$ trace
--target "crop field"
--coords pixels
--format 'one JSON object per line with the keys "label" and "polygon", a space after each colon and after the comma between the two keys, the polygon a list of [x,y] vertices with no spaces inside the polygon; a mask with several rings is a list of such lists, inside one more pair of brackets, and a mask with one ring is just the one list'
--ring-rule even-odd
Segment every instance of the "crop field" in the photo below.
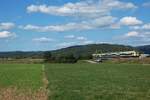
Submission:
{"label": "crop field", "polygon": [[[38,64],[0,64],[0,100],[47,100],[49,95],[49,100],[150,100],[150,65],[134,64],[99,64],[79,63],[74,64],[44,64],[46,65]],[[45,85],[44,78],[45,78],[49,81]],[[46,87],[43,86],[46,85]]]}
{"label": "crop field", "polygon": [[[37,98],[34,96],[36,96],[41,92],[40,88],[43,87],[43,74],[42,65],[38,64],[0,64],[0,100],[35,100],[32,98]],[[43,100],[45,99],[40,99]],[[39,100],[38,98],[37,100]],[[37,93],[34,93],[35,92]]]}
{"label": "crop field", "polygon": [[48,90],[49,88],[49,100],[150,100],[150,65],[130,64],[46,64],[45,67],[47,69],[45,69],[48,81],[49,81]]}
{"label": "crop field", "polygon": [[26,64],[1,64],[0,67],[0,87],[5,87],[12,86],[20,88],[26,88],[39,89],[37,88],[42,87],[42,65]]}

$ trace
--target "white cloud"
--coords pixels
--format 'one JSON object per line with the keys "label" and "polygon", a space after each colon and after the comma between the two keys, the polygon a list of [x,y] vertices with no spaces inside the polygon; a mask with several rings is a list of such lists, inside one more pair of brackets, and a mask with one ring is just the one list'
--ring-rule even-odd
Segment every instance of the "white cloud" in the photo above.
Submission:
{"label": "white cloud", "polygon": [[129,45],[129,43],[133,45],[134,43],[134,45],[138,45],[143,44],[141,45],[145,44],[149,44],[150,40],[150,32],[148,31],[132,31],[125,34],[125,35],[118,38],[119,39],[121,39],[121,41],[126,41]]}
{"label": "white cloud", "polygon": [[77,45],[83,45],[97,43],[91,40],[88,40],[86,37],[82,36],[66,35],[68,36],[63,37],[67,39],[72,39],[72,41],[68,40],[70,41],[67,40],[67,42],[62,42],[58,44],[57,43],[57,47],[63,48],[66,47]]}
{"label": "white cloud", "polygon": [[55,6],[39,5],[31,5],[27,7],[27,11],[31,13],[32,12],[39,12],[53,15],[66,16],[82,16],[86,17],[97,16],[106,15],[107,11],[99,9],[98,9],[96,5],[94,4],[89,5],[87,2],[80,2],[76,3],[68,3],[62,6]]}
{"label": "white cloud", "polygon": [[150,30],[150,23],[145,24],[140,26],[134,26],[130,27],[131,29],[138,30],[144,30],[142,31],[146,30]]}
{"label": "white cloud", "polygon": [[105,16],[101,17],[98,18],[94,19],[93,19],[90,21],[84,24],[89,24],[89,27],[91,24],[91,27],[103,27],[107,26],[107,27],[114,23],[116,19],[116,17],[110,16]]}
{"label": "white cloud", "polygon": [[126,33],[122,38],[126,39],[125,38],[127,39],[130,38],[133,39],[131,38],[138,40],[136,41],[141,40],[147,39],[146,40],[150,38],[150,31],[133,31]]}
{"label": "white cloud", "polygon": [[84,45],[96,43],[96,42],[90,40],[87,40],[83,41],[79,41],[67,42],[63,42],[56,45],[58,47],[63,48],[77,45]]}
{"label": "white cloud", "polygon": [[89,30],[98,28],[102,28],[110,26],[113,22],[114,24],[114,22],[116,18],[111,16],[105,16],[103,17],[94,19],[86,21],[83,21],[79,23],[72,23],[74,22],[60,25],[52,25],[44,26],[30,25],[31,24],[24,26],[20,26],[21,29],[34,31],[41,32],[61,32],[75,30],[79,30],[77,31],[84,30]]}
{"label": "white cloud", "polygon": [[81,44],[83,45],[96,43],[97,42],[95,42],[91,40],[85,40],[87,41],[83,41]]}
{"label": "white cloud", "polygon": [[[120,24],[116,24],[115,20],[118,18],[111,16],[111,11],[116,10],[126,10],[133,9],[137,8],[137,6],[130,2],[125,2],[117,0],[84,0],[86,1],[82,1],[73,3],[69,2],[63,5],[59,6],[45,5],[46,4],[40,5],[35,5],[33,4],[28,6],[27,8],[27,12],[30,13],[42,13],[59,16],[66,16],[77,17],[79,21],[77,22],[69,22],[65,24],[53,25],[49,25],[43,26],[33,25],[29,24],[21,27],[22,29],[40,32],[60,32],[76,30],[79,31],[84,30],[88,30],[104,28],[109,28],[116,29],[120,28]],[[142,23],[136,19],[132,18],[134,20],[129,23],[128,22],[127,20],[127,24],[128,24],[132,25],[130,24],[134,21],[137,21],[132,24]]]}
{"label": "white cloud", "polygon": [[5,30],[12,29],[15,25],[15,24],[10,22],[6,22],[4,23],[0,23],[0,30]]}
{"label": "white cloud", "polygon": [[88,38],[81,36],[79,37],[78,37],[75,39],[82,41],[88,40],[86,39]]}
{"label": "white cloud", "polygon": [[0,34],[0,38],[7,38],[16,36],[15,33],[12,33],[8,31],[1,31]]}
{"label": "white cloud", "polygon": [[76,42],[62,42],[64,43],[60,43],[55,46],[62,48],[63,48],[76,45]]}
{"label": "white cloud", "polygon": [[79,36],[71,35],[66,35],[68,36],[63,37],[67,39],[72,39],[78,41],[82,41],[82,42],[87,40],[87,38],[83,36]]}
{"label": "white cloud", "polygon": [[109,7],[121,9],[133,9],[138,7],[133,4],[134,3],[128,2],[123,2],[116,0],[103,0],[103,1],[108,3],[106,5]]}
{"label": "white cloud", "polygon": [[127,16],[129,17],[124,17],[121,19],[120,20],[120,24],[123,25],[130,25],[128,26],[132,25],[130,26],[134,25],[138,25],[143,23],[143,22],[139,20],[135,17]]}
{"label": "white cloud", "polygon": [[132,9],[137,8],[133,3],[129,2],[122,2],[118,0],[95,0],[94,2],[94,0],[90,2],[87,1],[89,0],[86,0],[84,1],[73,3],[70,2],[65,4],[61,6],[55,6],[39,5],[33,5],[33,4],[27,7],[27,12],[32,13],[38,12],[48,14],[60,16],[75,16],[90,17],[90,18],[93,17],[98,17],[100,16],[107,15],[109,14],[111,10],[116,9]]}
{"label": "white cloud", "polygon": [[135,31],[132,31],[127,33],[126,32],[125,37],[136,37],[140,34],[139,33]]}
{"label": "white cloud", "polygon": [[65,16],[78,17],[79,21],[77,22],[69,22],[65,24],[53,25],[40,26],[34,25],[29,24],[21,27],[22,29],[35,31],[40,32],[60,32],[76,30],[79,31],[84,30],[88,30],[107,27],[108,28],[114,28],[112,29],[120,28],[119,23],[117,26],[115,25],[116,17],[111,16],[111,11],[114,10],[119,10],[124,9],[122,10],[129,9],[133,9],[137,8],[133,3],[129,2],[124,2],[117,0],[84,0],[86,1],[75,2],[77,3],[72,3],[70,2],[60,6],[56,6],[40,5],[33,5],[33,4],[27,7],[27,12],[30,13],[34,13],[38,12],[52,15],[61,16]]}
{"label": "white cloud", "polygon": [[143,24],[142,29],[149,30],[150,30],[150,23],[144,25]]}
{"label": "white cloud", "polygon": [[91,28],[87,25],[83,25],[83,23],[67,23],[69,24],[66,24],[62,25],[64,24],[60,25],[53,25],[43,26],[31,25],[29,24],[25,26],[24,26],[19,27],[25,30],[28,30],[40,32],[60,32],[74,30],[78,29],[79,30],[89,29]]}
{"label": "white cloud", "polygon": [[[96,4],[92,4],[90,5],[86,2],[79,2],[77,3],[68,3],[62,6],[55,6],[39,5],[31,5],[27,7],[27,10],[29,13],[34,12],[38,12],[48,14],[60,16],[81,16],[88,17],[92,16],[105,15],[106,13],[106,11],[100,10],[98,10],[96,6],[94,5]],[[97,14],[99,15],[96,15]]]}
{"label": "white cloud", "polygon": [[66,36],[65,37],[65,38],[70,39],[74,39],[76,37],[73,35],[68,35]]}
{"label": "white cloud", "polygon": [[42,43],[53,42],[55,40],[50,38],[45,37],[41,37],[39,38],[34,38],[33,41]]}
{"label": "white cloud", "polygon": [[130,29],[138,30],[141,29],[141,26],[131,26]]}

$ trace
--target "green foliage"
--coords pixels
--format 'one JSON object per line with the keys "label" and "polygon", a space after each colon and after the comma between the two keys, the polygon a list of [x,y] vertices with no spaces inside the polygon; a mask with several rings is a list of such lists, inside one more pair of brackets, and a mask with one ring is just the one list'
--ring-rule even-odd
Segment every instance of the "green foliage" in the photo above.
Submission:
{"label": "green foliage", "polygon": [[0,64],[0,87],[4,88],[5,87],[17,87],[19,89],[38,89],[43,86],[43,83],[42,78],[43,80],[42,71],[42,65],[38,64]]}
{"label": "green foliage", "polygon": [[14,52],[0,52],[0,58],[6,58],[10,59],[8,58],[15,59],[22,59],[26,58],[31,59],[39,59],[43,58],[43,53],[45,53],[40,51],[34,52],[26,52],[16,51]]}
{"label": "green foliage", "polygon": [[49,62],[53,59],[52,58],[51,52],[47,51],[44,53],[44,57],[45,61],[44,59],[45,62]]}
{"label": "green foliage", "polygon": [[96,64],[78,63],[76,64],[47,64],[46,67],[46,74],[49,81],[49,85],[48,87],[50,91],[50,95],[49,100],[149,100],[150,98],[149,87],[150,89],[150,65],[130,64]]}
{"label": "green foliage", "polygon": [[49,56],[45,61],[49,62],[60,63],[76,63],[77,61],[77,59],[75,58],[73,54],[65,53],[67,54],[64,54],[52,56],[51,57]]}
{"label": "green foliage", "polygon": [[115,45],[111,44],[90,44],[90,45],[74,46],[66,48],[65,48],[58,50],[52,51],[53,56],[60,54],[58,55],[61,55],[66,54],[64,53],[72,54],[74,55],[76,59],[90,59],[92,58],[92,54],[96,52],[97,51],[99,53],[112,52],[121,51],[125,51],[134,50],[136,49],[130,46],[119,45],[113,44]]}

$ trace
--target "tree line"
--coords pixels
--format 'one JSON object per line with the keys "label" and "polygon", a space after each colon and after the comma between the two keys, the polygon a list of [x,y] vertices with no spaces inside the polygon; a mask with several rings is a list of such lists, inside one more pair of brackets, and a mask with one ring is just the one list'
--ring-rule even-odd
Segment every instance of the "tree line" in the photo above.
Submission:
{"label": "tree line", "polygon": [[74,63],[78,61],[78,60],[91,59],[92,59],[92,54],[95,53],[104,53],[109,52],[126,51],[135,50],[136,48],[129,46],[120,45],[112,44],[90,44],[88,45],[83,45],[73,46],[56,50],[50,51],[43,51],[27,52],[22,52],[18,51],[14,52],[0,52],[0,59],[10,59],[8,58],[15,59],[44,59],[45,62],[62,63]]}
{"label": "tree line", "polygon": [[66,53],[68,54],[55,55],[54,57],[51,53],[52,52],[48,52],[48,51],[44,53],[44,59],[46,60],[43,60],[47,63],[76,63],[78,60],[74,55],[70,53],[71,54]]}

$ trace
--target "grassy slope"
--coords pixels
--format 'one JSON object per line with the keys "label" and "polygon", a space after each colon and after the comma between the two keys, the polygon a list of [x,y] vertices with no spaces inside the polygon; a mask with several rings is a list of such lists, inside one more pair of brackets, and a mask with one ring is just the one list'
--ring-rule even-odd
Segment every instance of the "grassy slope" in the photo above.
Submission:
{"label": "grassy slope", "polygon": [[46,74],[48,78],[49,82],[50,98],[50,100],[149,100],[150,98],[150,66],[148,65],[134,65],[124,64],[118,65],[120,64],[51,64],[47,64],[46,67]]}
{"label": "grassy slope", "polygon": [[0,86],[1,88],[8,87],[16,87],[20,89],[20,88],[24,89],[26,88],[35,89],[39,89],[40,86],[41,88],[43,84],[42,81],[42,65],[34,64],[0,64]]}

